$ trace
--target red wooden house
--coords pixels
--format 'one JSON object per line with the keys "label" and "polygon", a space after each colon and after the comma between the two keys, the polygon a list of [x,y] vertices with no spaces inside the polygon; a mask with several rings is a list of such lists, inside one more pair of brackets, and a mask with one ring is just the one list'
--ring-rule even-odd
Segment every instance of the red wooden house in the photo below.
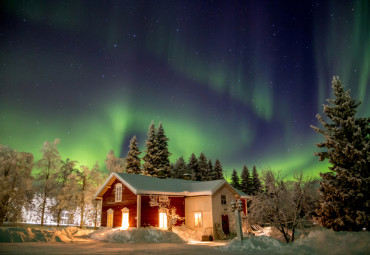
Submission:
{"label": "red wooden house", "polygon": [[[245,194],[235,189],[224,180],[220,180],[201,182],[176,179],[163,179],[140,175],[120,173],[112,173],[107,179],[96,194],[94,199],[100,199],[102,207],[101,224],[102,227],[124,227],[122,228],[135,227],[137,228],[150,226],[162,228],[167,228],[167,218],[166,214],[158,209],[158,207],[151,207],[149,203],[151,196],[155,195],[159,196],[159,200],[165,200],[170,199],[171,205],[176,207],[177,214],[185,219],[184,221],[178,221],[177,225],[185,223],[188,228],[193,229],[202,228],[206,234],[216,236],[215,228],[221,227],[225,233],[229,233],[229,224],[233,224],[229,220],[232,214],[230,210],[230,202],[233,200],[241,199],[245,206]],[[246,214],[246,205],[244,211]]]}

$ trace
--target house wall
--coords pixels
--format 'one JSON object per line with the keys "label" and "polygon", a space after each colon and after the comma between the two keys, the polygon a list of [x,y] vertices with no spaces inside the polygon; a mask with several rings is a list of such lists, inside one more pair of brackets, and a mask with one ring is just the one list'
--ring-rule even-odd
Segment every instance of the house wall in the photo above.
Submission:
{"label": "house wall", "polygon": [[[225,185],[224,184],[221,188],[212,195],[212,208],[213,224],[218,224],[222,227],[222,215],[228,215],[230,233],[236,234],[235,223],[235,218],[233,213],[231,212],[230,208],[230,204],[232,200],[236,201],[237,199],[232,191]],[[221,195],[226,195],[226,203],[225,205],[221,204]]]}
{"label": "house wall", "polygon": [[116,179],[111,186],[106,192],[103,196],[101,222],[101,226],[106,227],[107,225],[107,211],[110,207],[114,210],[113,219],[113,227],[122,227],[122,209],[126,207],[129,209],[129,227],[136,227],[137,205],[137,196],[129,189],[122,183],[122,202],[115,202],[115,185],[120,182]]}
{"label": "house wall", "polygon": [[195,222],[194,213],[199,212],[203,213],[202,214],[202,230],[204,231],[204,235],[213,235],[213,225],[212,204],[212,200],[211,196],[201,196],[197,197],[186,197],[185,200],[185,214],[186,220],[185,224],[187,228],[194,229],[199,229],[194,226]]}
{"label": "house wall", "polygon": [[[150,201],[150,196],[144,196],[144,194],[141,198],[141,226],[144,227],[152,226],[155,227],[159,227],[159,208],[157,207],[151,207],[149,203]],[[183,197],[168,197],[171,201],[171,205],[175,206],[176,208],[176,213],[181,217],[185,217],[185,198]],[[175,225],[180,225],[184,222],[182,221],[177,221]]]}

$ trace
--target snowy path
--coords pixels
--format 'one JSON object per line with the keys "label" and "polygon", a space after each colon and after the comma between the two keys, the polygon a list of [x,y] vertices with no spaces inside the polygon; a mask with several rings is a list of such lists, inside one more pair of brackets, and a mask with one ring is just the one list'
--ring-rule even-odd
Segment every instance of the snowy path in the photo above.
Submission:
{"label": "snowy path", "polygon": [[138,243],[130,244],[108,243],[97,241],[90,241],[92,242],[74,243],[47,243],[43,242],[33,243],[0,243],[0,254],[158,254],[165,255],[169,254],[186,255],[208,254],[209,255],[245,254],[245,252],[240,252],[231,251],[229,252],[220,250],[219,248],[214,246],[198,245],[182,243]]}

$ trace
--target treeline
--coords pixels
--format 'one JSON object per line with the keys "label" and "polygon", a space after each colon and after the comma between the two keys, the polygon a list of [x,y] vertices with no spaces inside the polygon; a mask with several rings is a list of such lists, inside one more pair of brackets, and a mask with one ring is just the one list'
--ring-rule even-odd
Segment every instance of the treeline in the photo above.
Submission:
{"label": "treeline", "polygon": [[[56,139],[52,142],[46,141],[41,149],[42,157],[38,162],[33,162],[33,157],[32,153],[18,152],[6,146],[0,145],[0,225],[2,225],[6,222],[17,222],[22,221],[24,211],[36,211],[41,225],[44,225],[46,213],[51,213],[54,222],[59,226],[61,219],[62,212],[68,212],[72,219],[78,212],[80,220],[80,227],[84,226],[84,221],[87,216],[92,217],[96,226],[98,219],[99,204],[93,200],[93,196],[106,176],[100,170],[97,163],[92,169],[83,165],[78,166],[78,162],[68,159],[62,160],[57,147],[60,139]],[[31,173],[34,167],[39,171],[33,176]]]}
{"label": "treeline", "polygon": [[211,159],[208,159],[202,151],[198,158],[193,152],[187,163],[183,157],[178,158],[174,164],[171,164],[169,158],[171,154],[168,149],[168,139],[165,133],[162,123],[159,123],[159,127],[157,129],[152,121],[149,127],[145,148],[146,146],[145,154],[142,158],[138,157],[143,153],[139,149],[136,136],[133,137],[130,141],[129,150],[125,158],[117,158],[112,150],[109,152],[105,161],[108,170],[111,172],[139,174],[162,178],[173,178],[200,181],[205,181],[223,179],[223,169],[220,161],[216,158],[214,165]]}

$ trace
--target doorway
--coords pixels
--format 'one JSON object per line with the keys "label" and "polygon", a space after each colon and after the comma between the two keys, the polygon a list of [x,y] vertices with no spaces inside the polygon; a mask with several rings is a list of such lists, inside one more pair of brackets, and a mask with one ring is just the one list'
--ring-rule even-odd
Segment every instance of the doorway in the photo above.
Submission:
{"label": "doorway", "polygon": [[224,233],[224,234],[228,235],[230,233],[229,230],[229,224],[228,215],[222,215],[222,229]]}

